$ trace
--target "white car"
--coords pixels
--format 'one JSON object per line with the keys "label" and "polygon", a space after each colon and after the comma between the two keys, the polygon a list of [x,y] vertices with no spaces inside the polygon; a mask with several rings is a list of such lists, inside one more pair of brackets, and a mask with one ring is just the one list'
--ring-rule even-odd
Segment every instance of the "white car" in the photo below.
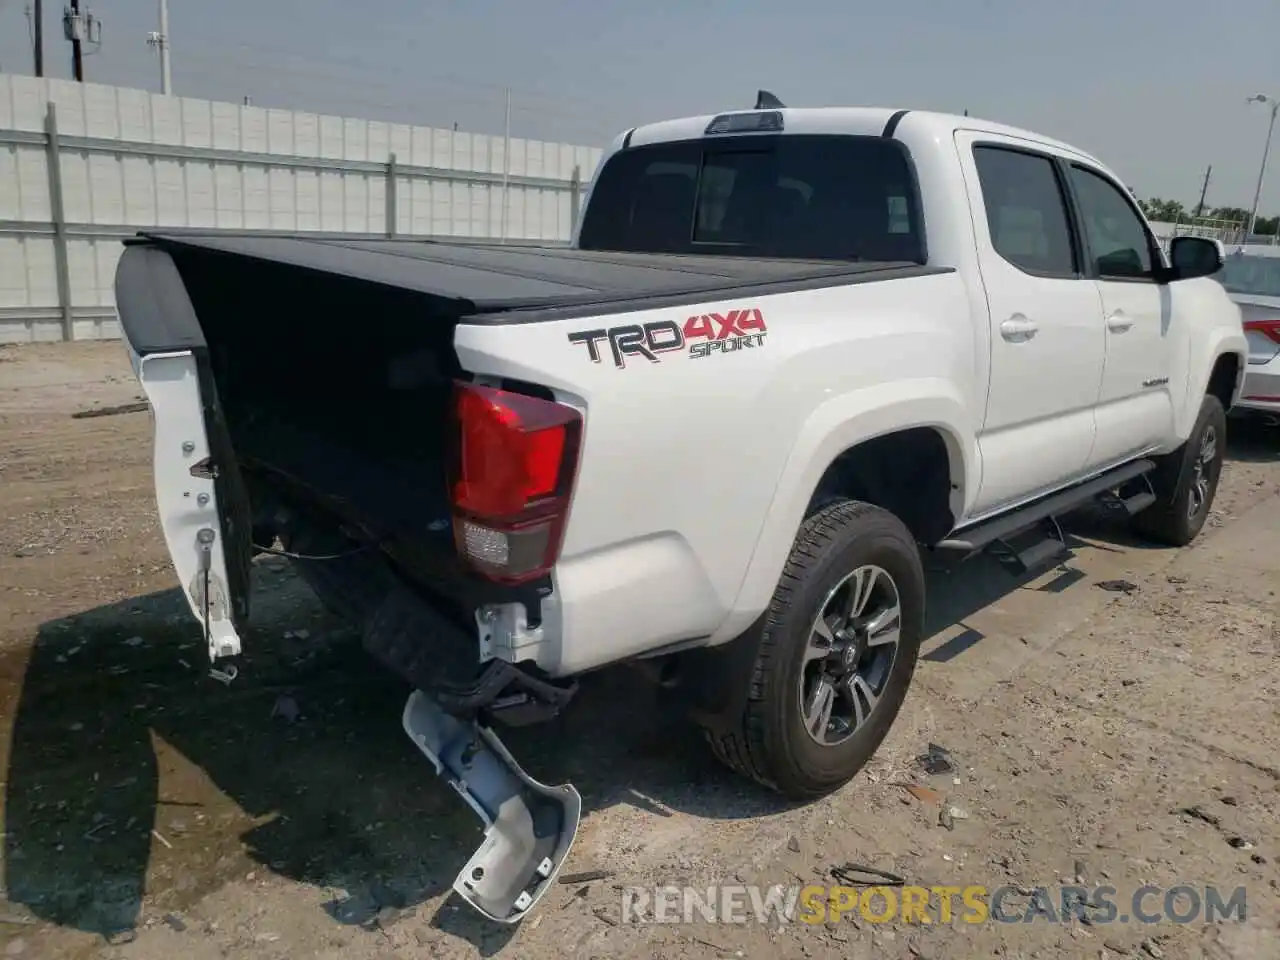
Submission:
{"label": "white car", "polygon": [[1247,368],[1238,408],[1263,412],[1272,416],[1280,416],[1280,246],[1254,244],[1236,247],[1225,259],[1224,267],[1217,276],[1231,298],[1240,307],[1249,347]]}
{"label": "white car", "polygon": [[1224,261],[1217,241],[1177,237],[1166,259],[1128,189],[1095,157],[1041,135],[968,117],[878,108],[789,109],[777,106],[643,125],[618,136],[598,167],[573,248],[458,245],[400,240],[152,232],[130,242],[117,270],[117,308],[156,421],[155,472],[160,519],[178,575],[224,680],[246,640],[254,553],[285,551],[324,603],[359,629],[369,652],[417,688],[404,710],[405,731],[486,822],[487,839],[454,883],[461,897],[496,920],[518,920],[550,887],[576,832],[581,802],[571,786],[545,787],[521,770],[492,727],[549,719],[568,704],[580,675],[614,663],[635,663],[686,702],[719,759],[789,797],[815,797],[847,783],[883,741],[908,691],[925,625],[923,551],[992,552],[1020,574],[1064,553],[1056,516],[1094,499],[1163,544],[1187,545],[1206,522],[1224,457],[1225,413],[1237,397],[1247,349],[1239,311],[1213,277]]}

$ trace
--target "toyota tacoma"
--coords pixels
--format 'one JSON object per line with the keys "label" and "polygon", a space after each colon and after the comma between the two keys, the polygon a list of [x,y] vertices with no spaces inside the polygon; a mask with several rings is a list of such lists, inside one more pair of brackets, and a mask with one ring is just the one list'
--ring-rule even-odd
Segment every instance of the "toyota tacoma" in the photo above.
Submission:
{"label": "toyota tacoma", "polygon": [[1248,352],[1240,312],[1213,277],[1224,265],[1220,243],[1179,236],[1164,253],[1128,189],[1097,158],[1051,138],[965,116],[875,108],[792,109],[765,95],[755,108],[644,125],[619,135],[596,170],[570,247],[540,247],[153,229],[129,241],[116,275],[118,309],[134,366],[155,417],[155,489],[167,547],[219,677],[230,679],[247,634],[254,557],[265,550],[286,553],[323,603],[357,629],[368,652],[413,686],[402,720],[412,741],[484,821],[485,839],[454,885],[463,898],[494,920],[517,921],[545,894],[570,850],[582,808],[576,790],[535,781],[503,745],[495,729],[552,718],[568,705],[584,673],[632,662],[683,701],[722,762],[790,798],[816,797],[846,784],[878,748],[905,699],[925,625],[924,551],[994,555],[1016,573],[1048,565],[1067,550],[1056,518],[1091,500],[1163,545],[1187,545],[1206,522],[1224,458],[1225,412],[1237,398]]}

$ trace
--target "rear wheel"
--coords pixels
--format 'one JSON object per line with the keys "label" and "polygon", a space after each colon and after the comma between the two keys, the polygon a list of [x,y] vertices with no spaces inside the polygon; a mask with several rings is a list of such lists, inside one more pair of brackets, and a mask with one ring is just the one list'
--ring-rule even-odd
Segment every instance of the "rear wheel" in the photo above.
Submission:
{"label": "rear wheel", "polygon": [[729,727],[707,732],[716,755],[731,767],[788,796],[800,799],[821,795],[845,784],[859,771],[882,742],[901,707],[914,670],[923,630],[925,586],[919,553],[911,534],[895,516],[871,504],[841,499],[824,507],[804,522],[765,618],[745,708]]}
{"label": "rear wheel", "polygon": [[1183,447],[1166,457],[1151,477],[1158,501],[1134,518],[1135,529],[1151,540],[1173,546],[1185,546],[1194,540],[1206,521],[1215,496],[1225,455],[1226,417],[1220,399],[1206,394],[1191,435]]}

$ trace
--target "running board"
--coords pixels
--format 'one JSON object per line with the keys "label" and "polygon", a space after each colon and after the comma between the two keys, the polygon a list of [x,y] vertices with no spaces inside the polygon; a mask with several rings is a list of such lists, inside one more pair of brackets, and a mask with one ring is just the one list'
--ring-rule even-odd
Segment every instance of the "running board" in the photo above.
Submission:
{"label": "running board", "polygon": [[1114,492],[1107,491],[1097,497],[1098,502],[1108,514],[1119,519],[1128,519],[1155,503],[1157,498],[1150,477],[1150,473],[1146,473],[1132,481],[1128,486],[1135,486],[1139,489],[1127,491],[1123,487]]}
{"label": "running board", "polygon": [[[1007,570],[1017,577],[1057,562],[1069,552],[1064,535],[1055,518],[1049,517],[1041,521],[1041,531],[1026,531],[1022,536],[1011,538],[1015,543],[998,538],[985,546],[985,552],[992,556]],[[1020,539],[1026,544],[1020,547],[1014,544]]]}
{"label": "running board", "polygon": [[403,729],[437,770],[485,823],[485,839],[457,877],[452,888],[474,908],[492,920],[515,924],[546,895],[571,849],[581,818],[581,797],[572,785],[549,787],[529,777],[491,729],[481,724],[454,718],[421,691],[411,693],[403,713]]}
{"label": "running board", "polygon": [[[1131,516],[1155,502],[1148,475],[1156,466],[1151,460],[1143,459],[1127,464],[1073,487],[960,531],[958,535],[938,543],[936,549],[972,555],[985,549],[1012,572],[1020,574],[1054,560],[1068,551],[1056,518],[1092,499],[1098,501],[1110,514]],[[1016,538],[1024,538],[1036,524],[1044,524],[1047,529],[1033,543],[1020,549],[1010,543]],[[1135,481],[1141,481],[1145,488],[1126,497],[1116,491]]]}

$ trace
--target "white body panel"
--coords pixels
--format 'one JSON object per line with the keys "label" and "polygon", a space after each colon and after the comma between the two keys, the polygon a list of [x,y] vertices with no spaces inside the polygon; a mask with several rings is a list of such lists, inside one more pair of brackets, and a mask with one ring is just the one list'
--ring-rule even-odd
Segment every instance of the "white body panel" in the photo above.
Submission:
{"label": "white body panel", "polygon": [[[1096,418],[1097,432],[1091,462],[1106,463],[1142,454],[1173,434],[1172,371],[1172,341],[1175,336],[1185,340],[1185,331],[1173,329],[1172,298],[1168,287],[1152,283],[1100,280],[1095,282],[1101,297],[1104,316],[1105,360]],[[1180,393],[1186,390],[1182,379],[1176,384]]]}
{"label": "white body panel", "polygon": [[[744,576],[762,535],[770,535],[768,555],[778,555],[770,523],[782,512],[788,545],[820,475],[839,452],[861,439],[912,425],[938,426],[956,438],[956,482],[974,471],[972,398],[956,391],[975,383],[967,295],[958,273],[875,282],[710,305],[707,309],[759,306],[770,331],[765,346],[712,358],[666,357],[660,363],[596,364],[567,342],[567,333],[584,328],[582,319],[502,327],[460,326],[454,339],[463,368],[539,382],[585,411],[584,457],[579,471],[567,534],[555,577],[564,635],[545,667],[574,671],[596,665],[601,652],[614,659],[692,637],[716,635],[738,603]],[[682,307],[628,314],[623,322],[683,321],[696,310]],[[884,381],[879,371],[910,356],[910,376]]]}
{"label": "white body panel", "polygon": [[[155,431],[154,469],[159,517],[172,561],[186,600],[204,630],[211,659],[240,654],[242,645],[231,619],[226,563],[221,535],[219,507],[213,480],[192,476],[191,467],[210,455],[194,356],[191,352],[132,355],[137,374],[153,411]],[[209,614],[206,624],[205,607],[206,583]]]}

